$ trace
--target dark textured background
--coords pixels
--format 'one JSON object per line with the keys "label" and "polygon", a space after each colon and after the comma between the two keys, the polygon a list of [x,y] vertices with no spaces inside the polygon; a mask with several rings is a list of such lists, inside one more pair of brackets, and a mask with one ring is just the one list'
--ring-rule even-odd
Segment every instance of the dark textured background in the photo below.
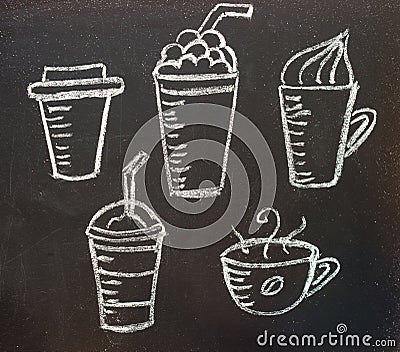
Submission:
{"label": "dark textured background", "polygon": [[[339,1],[253,1],[255,10],[252,21],[226,21],[220,27],[239,58],[241,79],[237,109],[255,123],[268,141],[276,162],[278,183],[275,205],[282,213],[284,230],[294,228],[303,214],[308,218],[308,227],[304,238],[319,246],[323,256],[335,256],[341,261],[342,271],[327,287],[286,315],[277,317],[253,317],[238,309],[231,300],[223,282],[218,256],[234,239],[229,237],[210,247],[188,252],[164,247],[156,305],[156,323],[152,328],[129,335],[106,333],[99,329],[95,288],[84,229],[97,208],[120,197],[120,172],[125,151],[134,134],[145,121],[157,113],[151,73],[162,46],[174,39],[180,30],[198,25],[214,3],[209,1],[55,1],[26,1],[8,0],[0,3],[0,230],[0,350],[7,351],[279,351],[284,348],[269,349],[256,347],[256,337],[266,329],[275,334],[335,333],[337,323],[346,323],[351,333],[370,334],[377,338],[397,338],[400,344],[399,313],[399,271],[400,144],[399,99],[400,5],[398,1],[353,0]],[[346,28],[350,28],[349,54],[360,88],[355,108],[367,105],[378,110],[378,123],[372,135],[356,154],[346,160],[343,175],[337,187],[327,190],[302,190],[291,188],[287,181],[287,169],[280,119],[277,88],[280,82],[279,74],[285,62],[294,52],[334,36]],[[39,80],[44,65],[69,65],[104,61],[110,75],[121,75],[126,83],[126,92],[112,101],[105,146],[102,173],[96,180],[74,183],[53,180],[49,175],[50,166],[37,104],[26,96],[28,82]],[[351,348],[325,347],[321,351],[351,351]],[[248,214],[245,224],[254,214]]]}

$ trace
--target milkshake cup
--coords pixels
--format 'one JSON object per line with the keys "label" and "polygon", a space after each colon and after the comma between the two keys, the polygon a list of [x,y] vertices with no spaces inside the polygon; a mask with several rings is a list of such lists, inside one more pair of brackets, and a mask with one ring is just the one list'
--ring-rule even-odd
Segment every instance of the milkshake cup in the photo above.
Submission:
{"label": "milkshake cup", "polygon": [[30,84],[28,88],[28,96],[38,101],[40,111],[52,168],[52,176],[57,179],[72,181],[86,180],[96,177],[100,171],[102,154],[110,105],[112,97],[121,94],[124,90],[124,83],[121,77],[107,77],[105,64],[57,67],[44,67],[42,81]]}
{"label": "milkshake cup", "polygon": [[[214,28],[223,17],[238,17],[251,18],[253,9],[251,5],[245,4],[220,4],[213,8],[201,25],[197,30],[188,29],[181,32],[174,43],[169,44],[163,48],[160,59],[153,72],[160,123],[160,127],[166,172],[170,195],[179,197],[192,198],[214,197],[220,194],[223,189],[227,165],[238,91],[239,74],[236,56],[232,48],[227,45],[224,36]],[[190,109],[177,109],[180,107],[198,103],[222,105],[229,108],[229,115],[218,117],[226,120],[226,136],[224,152],[220,156],[221,173],[218,184],[214,187],[202,188],[191,188],[190,181],[193,176],[190,170],[191,150],[187,135],[191,133],[189,119],[185,117],[185,112],[190,113]],[[199,115],[195,122],[199,125],[205,124]],[[206,153],[202,159],[208,160]]]}
{"label": "milkshake cup", "polygon": [[136,211],[142,213],[141,218],[144,222],[143,227],[134,229],[109,230],[105,225],[112,217],[122,215],[124,207],[124,200],[111,204],[99,210],[93,217],[86,231],[88,238],[96,285],[99,308],[100,325],[102,329],[125,333],[144,329],[154,324],[154,312],[157,278],[160,264],[162,244],[165,233],[164,228],[160,221],[150,208],[140,202],[136,201],[135,206]]}
{"label": "milkshake cup", "polygon": [[155,301],[158,275],[160,264],[163,239],[166,234],[164,227],[155,213],[145,204],[135,199],[135,191],[134,176],[139,169],[146,161],[148,157],[144,152],[140,152],[123,170],[124,181],[123,185],[124,199],[110,204],[100,209],[92,218],[86,230],[97,291],[100,325],[101,329],[122,333],[128,333],[145,329],[153,325],[155,320]]}

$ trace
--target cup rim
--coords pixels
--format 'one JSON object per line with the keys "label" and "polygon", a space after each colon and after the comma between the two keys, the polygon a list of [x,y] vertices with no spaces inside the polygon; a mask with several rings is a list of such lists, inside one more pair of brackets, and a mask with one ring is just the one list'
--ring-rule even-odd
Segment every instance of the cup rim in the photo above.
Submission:
{"label": "cup rim", "polygon": [[[271,239],[267,238],[252,238],[232,245],[223,252],[220,255],[221,262],[225,265],[230,264],[240,267],[255,269],[262,269],[286,266],[311,262],[313,258],[319,258],[319,249],[314,245],[308,242],[299,240],[289,240],[283,237],[280,238],[275,238]],[[272,244],[285,245],[289,247],[292,247],[308,249],[310,252],[308,256],[295,259],[272,262],[247,262],[230,258],[227,256],[234,251],[249,247],[268,243]]]}
{"label": "cup rim", "polygon": [[162,74],[153,71],[153,77],[158,80],[175,81],[184,81],[193,82],[208,81],[217,80],[230,79],[234,79],[238,78],[239,71],[231,73],[211,73],[189,74]]}
{"label": "cup rim", "polygon": [[347,90],[356,87],[358,87],[358,81],[354,81],[344,85],[306,85],[294,85],[282,84],[278,86],[280,90],[284,89],[303,90],[319,90],[332,91],[336,91]]}

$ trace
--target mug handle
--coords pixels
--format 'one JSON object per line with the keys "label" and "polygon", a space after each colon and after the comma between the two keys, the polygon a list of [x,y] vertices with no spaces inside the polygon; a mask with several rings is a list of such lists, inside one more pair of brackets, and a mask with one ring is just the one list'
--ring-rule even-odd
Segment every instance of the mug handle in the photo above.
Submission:
{"label": "mug handle", "polygon": [[377,114],[376,110],[369,108],[364,108],[353,111],[350,125],[352,125],[361,121],[362,121],[360,125],[351,136],[347,140],[346,148],[344,156],[348,157],[354,153],[368,137],[370,135],[376,124],[376,120]]}
{"label": "mug handle", "polygon": [[317,277],[313,280],[307,293],[307,297],[312,295],[321,289],[337,275],[340,270],[340,265],[339,261],[335,258],[331,257],[327,257],[317,261],[315,270],[322,269],[324,271]]}

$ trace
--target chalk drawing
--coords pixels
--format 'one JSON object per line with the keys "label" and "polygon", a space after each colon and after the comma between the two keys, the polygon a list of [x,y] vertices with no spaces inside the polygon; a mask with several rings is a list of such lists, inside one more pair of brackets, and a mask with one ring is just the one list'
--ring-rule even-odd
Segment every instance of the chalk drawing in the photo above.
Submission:
{"label": "chalk drawing", "polygon": [[135,175],[148,159],[148,155],[140,151],[123,170],[123,187],[124,199],[105,206],[96,213],[91,220],[86,230],[97,291],[100,322],[100,328],[122,333],[128,333],[145,329],[153,325],[155,320],[154,316],[156,291],[163,239],[166,234],[164,227],[155,213],[145,204],[135,199]]}
{"label": "chalk drawing", "polygon": [[[249,4],[242,4],[220,3],[212,9],[198,29],[186,29],[179,33],[175,42],[167,45],[161,50],[161,57],[154,69],[153,73],[156,89],[157,104],[159,115],[161,136],[169,191],[171,196],[190,198],[196,198],[215,197],[219,195],[224,186],[230,144],[237,99],[239,78],[238,63],[234,50],[226,44],[225,37],[214,28],[224,17],[243,18],[251,18],[253,11],[253,6]],[[181,142],[186,124],[186,118],[175,113],[174,110],[166,112],[166,110],[193,103],[212,103],[226,106],[230,108],[230,113],[227,119],[227,134],[224,152],[222,159],[221,175],[219,185],[213,187],[195,188],[189,187],[191,165],[186,165],[185,159],[190,159],[191,151],[186,142]],[[203,122],[199,116],[199,123]]]}
{"label": "chalk drawing", "polygon": [[[336,185],[341,177],[344,159],[355,152],[371,133],[376,123],[377,112],[373,109],[367,108],[353,110],[359,86],[358,82],[354,80],[354,74],[348,55],[348,48],[349,32],[347,30],[331,39],[300,51],[287,61],[281,73],[281,80],[282,84],[279,89],[282,124],[285,142],[289,174],[289,181],[291,185],[300,188],[328,188]],[[353,133],[349,133],[350,127],[359,122],[358,128]],[[336,144],[332,149],[331,142]]]}
{"label": "chalk drawing", "polygon": [[121,94],[124,90],[124,80],[119,77],[107,77],[105,64],[100,63],[75,66],[45,66],[41,81],[29,84],[28,89],[28,96],[38,101],[40,111],[52,169],[52,178],[70,181],[77,181],[95,178],[100,172],[103,148],[109,111],[112,97]]}
{"label": "chalk drawing", "polygon": [[275,237],[280,227],[280,217],[278,211],[272,208],[264,208],[257,214],[257,222],[264,224],[268,222],[268,215],[271,211],[275,215],[276,225],[271,235],[264,238],[252,238],[245,240],[235,229],[234,233],[240,241],[226,249],[221,255],[224,280],[232,299],[239,308],[253,315],[266,316],[273,316],[286,313],[298,306],[301,302],[321,289],[337,275],[340,270],[340,262],[335,258],[329,257],[320,259],[319,249],[314,245],[305,241],[294,239],[295,236],[303,232],[306,227],[306,221],[304,217],[300,226],[285,237]]}

